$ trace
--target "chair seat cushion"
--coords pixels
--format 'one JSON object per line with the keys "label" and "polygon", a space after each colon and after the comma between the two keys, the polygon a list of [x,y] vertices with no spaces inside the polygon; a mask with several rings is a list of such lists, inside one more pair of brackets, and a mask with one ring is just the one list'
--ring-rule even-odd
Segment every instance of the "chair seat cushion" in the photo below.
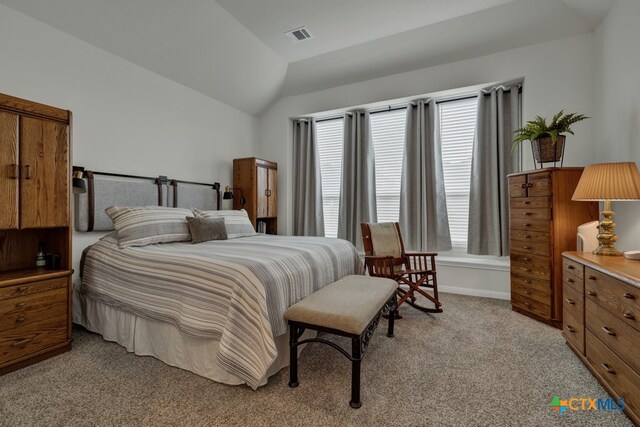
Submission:
{"label": "chair seat cushion", "polygon": [[398,286],[395,280],[365,276],[349,275],[317,291],[301,301],[291,306],[284,314],[285,319],[292,321],[338,330],[348,333],[360,335],[394,293]]}

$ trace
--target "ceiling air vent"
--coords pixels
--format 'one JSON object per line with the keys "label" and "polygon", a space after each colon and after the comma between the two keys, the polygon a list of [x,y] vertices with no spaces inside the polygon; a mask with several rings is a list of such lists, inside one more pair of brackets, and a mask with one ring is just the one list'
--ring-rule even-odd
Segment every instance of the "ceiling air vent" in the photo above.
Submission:
{"label": "ceiling air vent", "polygon": [[310,39],[313,37],[307,29],[307,28],[303,26],[292,30],[286,31],[285,34],[292,42],[297,43]]}

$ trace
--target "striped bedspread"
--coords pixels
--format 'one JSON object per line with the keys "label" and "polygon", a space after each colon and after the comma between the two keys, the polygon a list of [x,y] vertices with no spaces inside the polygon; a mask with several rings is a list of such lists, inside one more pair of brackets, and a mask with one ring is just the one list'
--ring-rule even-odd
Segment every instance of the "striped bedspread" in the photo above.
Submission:
{"label": "striped bedspread", "polygon": [[344,240],[314,237],[259,236],[196,244],[185,242],[153,245],[120,249],[113,237],[107,236],[86,251],[80,290],[87,297],[146,318],[174,323],[184,333],[196,336],[217,338],[220,342],[217,361],[229,372],[245,380],[249,386],[256,388],[277,355],[274,337],[286,333],[287,326],[282,314],[288,307],[328,284],[350,274],[361,274],[364,268],[354,246]]}

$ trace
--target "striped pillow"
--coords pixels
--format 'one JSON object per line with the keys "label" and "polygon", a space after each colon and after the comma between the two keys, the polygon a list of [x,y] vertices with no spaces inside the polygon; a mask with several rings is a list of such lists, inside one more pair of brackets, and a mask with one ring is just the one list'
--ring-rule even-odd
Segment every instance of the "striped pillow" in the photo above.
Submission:
{"label": "striped pillow", "polygon": [[196,217],[209,218],[224,218],[227,235],[227,239],[232,239],[242,237],[254,236],[258,235],[249,218],[246,210],[220,210],[202,211],[194,208],[193,211]]}
{"label": "striped pillow", "polygon": [[104,210],[113,221],[117,232],[119,248],[125,248],[135,246],[145,246],[150,244],[189,241],[191,237],[186,217],[193,217],[192,211],[185,209],[153,206],[139,207],[122,207],[112,206]]}

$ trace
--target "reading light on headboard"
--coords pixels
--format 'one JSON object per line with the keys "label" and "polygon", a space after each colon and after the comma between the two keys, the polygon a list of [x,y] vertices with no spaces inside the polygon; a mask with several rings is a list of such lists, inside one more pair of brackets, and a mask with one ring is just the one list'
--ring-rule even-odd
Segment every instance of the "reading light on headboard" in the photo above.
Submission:
{"label": "reading light on headboard", "polygon": [[87,189],[86,190],[86,185],[83,179],[84,168],[77,167],[73,166],[72,185],[73,193],[79,194],[86,193]]}
{"label": "reading light on headboard", "polygon": [[223,194],[223,199],[226,200],[232,200],[234,199],[234,195],[232,190],[239,192],[239,202],[242,207],[246,204],[246,200],[243,196],[242,190],[239,188],[231,188],[227,185]]}
{"label": "reading light on headboard", "polygon": [[597,255],[603,255],[618,256],[622,254],[613,245],[618,239],[613,229],[615,225],[612,219],[614,213],[611,207],[611,201],[640,200],[640,174],[635,163],[631,162],[624,162],[620,163],[605,163],[588,165],[584,170],[571,200],[584,201],[604,201],[598,237],[599,247],[592,252]]}

